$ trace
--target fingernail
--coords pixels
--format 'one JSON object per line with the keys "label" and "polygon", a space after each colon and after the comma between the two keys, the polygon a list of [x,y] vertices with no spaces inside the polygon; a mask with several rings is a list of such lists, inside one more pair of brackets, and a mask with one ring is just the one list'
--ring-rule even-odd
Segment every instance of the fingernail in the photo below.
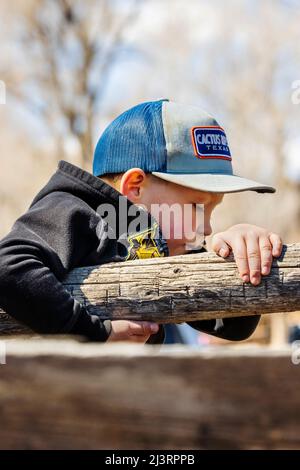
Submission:
{"label": "fingernail", "polygon": [[262,270],[262,274],[264,274],[264,275],[268,274],[268,268],[267,267],[263,267]]}
{"label": "fingernail", "polygon": [[152,332],[157,332],[159,328],[157,324],[151,324],[150,328]]}
{"label": "fingernail", "polygon": [[222,257],[226,255],[226,253],[227,253],[225,249],[221,248],[219,252],[220,256],[222,256]]}
{"label": "fingernail", "polygon": [[243,281],[245,282],[249,282],[249,276],[245,274],[245,275],[242,276]]}
{"label": "fingernail", "polygon": [[252,284],[256,285],[260,283],[260,278],[257,276],[252,276],[251,279]]}

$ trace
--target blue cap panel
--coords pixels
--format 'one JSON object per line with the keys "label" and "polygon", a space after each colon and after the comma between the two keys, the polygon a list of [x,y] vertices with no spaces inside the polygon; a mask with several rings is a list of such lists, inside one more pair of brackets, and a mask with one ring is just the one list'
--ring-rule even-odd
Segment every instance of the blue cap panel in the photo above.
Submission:
{"label": "blue cap panel", "polygon": [[162,103],[167,100],[158,100],[160,101],[146,102],[138,105],[126,111],[116,118],[105,130],[98,142],[94,153],[93,172],[94,176],[100,176],[106,173],[117,173],[124,172],[131,168],[137,167],[142,169],[146,172],[159,171],[165,171],[167,158],[166,145],[162,121]]}

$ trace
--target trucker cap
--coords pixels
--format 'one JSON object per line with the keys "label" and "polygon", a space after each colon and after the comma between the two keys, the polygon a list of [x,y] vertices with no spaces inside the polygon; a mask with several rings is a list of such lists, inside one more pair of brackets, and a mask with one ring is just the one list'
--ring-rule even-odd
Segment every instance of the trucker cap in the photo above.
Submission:
{"label": "trucker cap", "polygon": [[267,192],[271,193],[275,192],[275,188],[234,174],[232,166],[232,158],[225,132],[215,119],[200,108],[163,99],[139,104],[121,114],[105,129],[98,142],[95,150],[93,164],[93,175],[100,176],[109,173],[119,173],[124,172],[131,168],[139,168],[160,178],[186,187],[209,192],[231,193],[250,190],[262,193]]}

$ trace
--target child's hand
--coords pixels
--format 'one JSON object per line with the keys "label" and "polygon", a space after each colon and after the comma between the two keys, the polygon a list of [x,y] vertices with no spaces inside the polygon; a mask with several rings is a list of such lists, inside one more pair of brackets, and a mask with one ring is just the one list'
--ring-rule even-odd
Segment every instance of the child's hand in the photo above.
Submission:
{"label": "child's hand", "polygon": [[214,235],[212,242],[212,249],[219,255],[226,258],[232,249],[236,261],[240,276],[244,282],[249,282],[249,279],[253,285],[258,285],[261,280],[261,274],[266,275],[270,273],[272,262],[272,256],[276,257],[280,256],[282,249],[282,239],[276,234],[260,227],[248,224],[238,224],[221,233]]}
{"label": "child's hand", "polygon": [[145,343],[149,339],[150,335],[157,333],[159,329],[159,325],[153,322],[142,321],[115,320],[111,322],[112,329],[110,334],[106,342],[115,341],[129,341],[134,342]]}

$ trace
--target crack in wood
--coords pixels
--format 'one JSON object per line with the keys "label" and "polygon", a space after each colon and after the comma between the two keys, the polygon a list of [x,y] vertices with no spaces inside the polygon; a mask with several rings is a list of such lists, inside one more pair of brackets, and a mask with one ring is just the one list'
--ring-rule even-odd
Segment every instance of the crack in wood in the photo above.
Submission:
{"label": "crack in wood", "polygon": [[174,302],[173,297],[170,297],[170,303],[169,301],[170,305],[170,313],[173,314],[174,310]]}

